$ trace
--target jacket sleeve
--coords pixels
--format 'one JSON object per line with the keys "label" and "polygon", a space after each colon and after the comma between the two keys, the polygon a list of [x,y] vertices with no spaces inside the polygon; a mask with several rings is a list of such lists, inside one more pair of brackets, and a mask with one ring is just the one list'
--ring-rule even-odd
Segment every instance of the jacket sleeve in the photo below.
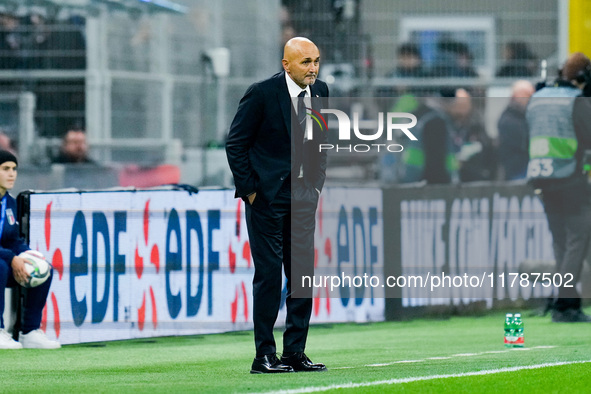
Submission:
{"label": "jacket sleeve", "polygon": [[[5,220],[2,230],[0,253],[0,258],[9,264],[10,264],[15,256],[27,250],[30,250],[30,248],[19,234],[19,224],[17,221],[10,224],[8,220]],[[7,204],[7,208],[9,208],[16,212],[16,201],[10,196],[8,196]]]}
{"label": "jacket sleeve", "polygon": [[12,250],[4,248],[0,248],[0,258],[8,264],[10,265],[12,261],[12,260],[15,256],[16,255]]}
{"label": "jacket sleeve", "polygon": [[9,264],[11,263],[13,258],[17,255],[25,251],[30,250],[30,247],[26,245],[22,239],[20,239],[16,242],[14,242],[14,247],[8,248],[0,247],[0,258]]}
{"label": "jacket sleeve", "polygon": [[241,100],[236,114],[231,125],[226,142],[226,152],[228,161],[235,183],[237,197],[245,198],[248,195],[256,191],[257,181],[250,159],[249,152],[256,139],[257,133],[263,120],[264,108],[262,92],[256,83],[250,86]]}

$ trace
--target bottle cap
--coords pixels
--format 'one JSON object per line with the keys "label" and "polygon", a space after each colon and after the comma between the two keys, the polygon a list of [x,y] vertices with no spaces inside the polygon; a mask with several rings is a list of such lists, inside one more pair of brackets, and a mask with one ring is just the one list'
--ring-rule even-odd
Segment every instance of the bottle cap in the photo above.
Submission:
{"label": "bottle cap", "polygon": [[521,317],[521,313],[515,313],[515,317]]}
{"label": "bottle cap", "polygon": [[514,315],[511,313],[506,313],[506,317],[511,317]]}

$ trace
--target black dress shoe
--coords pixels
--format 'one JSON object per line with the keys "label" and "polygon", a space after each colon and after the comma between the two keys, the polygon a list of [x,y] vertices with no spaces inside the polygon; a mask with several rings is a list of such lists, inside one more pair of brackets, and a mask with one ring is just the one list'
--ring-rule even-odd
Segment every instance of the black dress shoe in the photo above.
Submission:
{"label": "black dress shoe", "polygon": [[281,373],[294,372],[294,369],[290,366],[284,364],[277,358],[275,354],[271,354],[260,357],[254,358],[251,369],[250,373],[254,374],[265,373]]}
{"label": "black dress shoe", "polygon": [[325,365],[321,363],[314,363],[302,352],[298,352],[287,355],[285,353],[281,358],[281,362],[286,365],[291,366],[297,372],[305,372],[322,371],[326,371],[327,369]]}

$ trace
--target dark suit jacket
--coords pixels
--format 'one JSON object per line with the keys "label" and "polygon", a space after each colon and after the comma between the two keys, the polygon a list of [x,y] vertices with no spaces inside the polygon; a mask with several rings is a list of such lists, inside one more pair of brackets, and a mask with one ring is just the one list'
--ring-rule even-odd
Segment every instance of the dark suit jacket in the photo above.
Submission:
{"label": "dark suit jacket", "polygon": [[[325,178],[326,162],[326,153],[319,152],[319,144],[327,142],[326,131],[320,130],[317,124],[314,125],[313,138],[303,144],[303,132],[296,125],[292,134],[291,119],[295,116],[284,73],[280,72],[268,79],[251,85],[241,100],[230,129],[226,143],[226,152],[236,188],[235,196],[244,199],[250,194],[254,192],[267,203],[272,202],[283,183],[290,174],[292,166],[292,155],[302,154],[304,182],[307,186],[322,190]],[[323,82],[317,79],[315,84],[310,86],[313,104],[317,102],[316,97],[328,97],[328,86]],[[297,177],[298,173],[291,176]]]}

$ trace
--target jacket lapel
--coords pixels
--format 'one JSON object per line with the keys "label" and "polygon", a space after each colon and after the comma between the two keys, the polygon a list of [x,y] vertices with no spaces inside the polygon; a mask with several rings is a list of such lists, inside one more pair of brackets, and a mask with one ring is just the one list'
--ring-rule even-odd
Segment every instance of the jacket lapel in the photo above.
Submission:
{"label": "jacket lapel", "polygon": [[284,123],[289,135],[291,136],[291,119],[292,107],[290,98],[289,93],[285,79],[285,73],[281,72],[278,76],[277,82],[278,88],[276,92],[276,98],[280,105],[281,112],[283,116]]}

